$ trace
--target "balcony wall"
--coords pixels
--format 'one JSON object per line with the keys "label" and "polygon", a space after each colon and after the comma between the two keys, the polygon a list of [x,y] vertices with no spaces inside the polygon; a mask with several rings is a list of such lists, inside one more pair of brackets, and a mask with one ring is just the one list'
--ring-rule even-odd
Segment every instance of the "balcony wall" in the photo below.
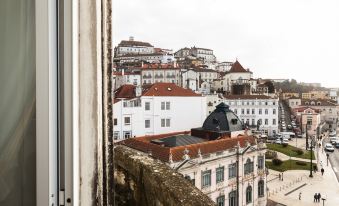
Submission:
{"label": "balcony wall", "polygon": [[116,205],[163,206],[175,206],[179,205],[184,206],[211,206],[216,204],[213,201],[194,186],[180,174],[173,170],[163,163],[133,149],[120,145],[115,147],[114,152],[114,160],[115,168],[114,172],[115,190],[115,195]]}

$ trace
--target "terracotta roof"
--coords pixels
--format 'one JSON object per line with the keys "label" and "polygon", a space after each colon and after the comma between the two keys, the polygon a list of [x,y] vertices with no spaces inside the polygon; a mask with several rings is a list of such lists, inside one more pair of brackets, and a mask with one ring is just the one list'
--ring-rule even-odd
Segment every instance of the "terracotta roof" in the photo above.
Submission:
{"label": "terracotta roof", "polygon": [[153,83],[155,84],[148,85],[144,85],[143,88],[143,92],[142,96],[202,96],[199,94],[197,94],[191,90],[180,87],[173,83]]}
{"label": "terracotta roof", "polygon": [[[191,96],[201,96],[201,94],[198,94],[189,89],[186,89],[178,86],[173,83],[162,83],[158,83],[150,84],[146,84],[142,86],[142,96],[182,96],[186,97]],[[131,85],[124,85],[115,90],[115,98],[135,98],[135,87],[137,86]]]}
{"label": "terracotta roof", "polygon": [[176,65],[170,64],[158,64],[155,63],[151,64],[145,64],[140,68],[145,69],[179,69]]}
{"label": "terracotta roof", "polygon": [[297,107],[299,108],[294,108],[293,111],[296,112],[303,112],[308,109],[311,109],[315,111],[315,112],[319,112],[320,110],[319,109],[315,109],[311,107]]}
{"label": "terracotta roof", "polygon": [[[140,75],[140,72],[124,72],[124,75]],[[113,72],[113,75],[120,76],[122,76],[122,72]]]}
{"label": "terracotta roof", "polygon": [[124,54],[117,57],[115,58],[128,57],[133,57],[148,56],[163,56],[168,54],[160,53],[151,53],[147,54],[135,53],[127,53],[129,54]]}
{"label": "terracotta roof", "polygon": [[115,98],[134,98],[135,96],[135,87],[134,85],[130,85],[126,84],[127,85],[123,85],[116,90],[115,90],[114,94],[115,92]]}
{"label": "terracotta roof", "polygon": [[122,40],[119,45],[120,46],[142,46],[149,47],[153,47],[150,43],[146,42],[136,41],[132,41]]}
{"label": "terracotta roof", "polygon": [[224,98],[227,99],[272,99],[271,97],[264,95],[224,95]]}
{"label": "terracotta roof", "polygon": [[151,156],[162,161],[167,162],[169,161],[170,153],[172,156],[172,160],[175,162],[183,160],[183,155],[186,148],[189,152],[188,155],[192,158],[198,157],[199,148],[202,155],[207,154],[214,153],[219,151],[223,151],[229,149],[234,148],[237,144],[239,142],[242,148],[246,147],[246,142],[248,142],[252,145],[255,145],[255,138],[252,136],[239,136],[235,138],[228,138],[209,141],[188,145],[173,147],[167,147],[155,144],[150,142],[152,140],[167,137],[173,136],[173,134],[164,134],[160,135],[145,137],[131,138],[123,141],[119,143],[146,153],[151,153]]}
{"label": "terracotta roof", "polygon": [[251,72],[243,68],[241,64],[236,60],[236,62],[234,62],[231,68],[228,72],[229,73],[236,73]]}

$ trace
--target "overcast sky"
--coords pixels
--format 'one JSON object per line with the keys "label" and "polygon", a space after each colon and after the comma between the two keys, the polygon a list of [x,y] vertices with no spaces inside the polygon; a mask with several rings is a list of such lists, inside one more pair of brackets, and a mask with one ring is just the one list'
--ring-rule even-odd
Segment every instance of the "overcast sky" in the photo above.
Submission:
{"label": "overcast sky", "polygon": [[135,40],[148,42],[156,47],[172,49],[175,51],[181,48],[194,46],[213,49],[218,61],[233,61],[237,58],[244,67],[253,70],[254,77],[271,78],[293,78],[300,82],[319,82],[328,87],[339,87],[339,0],[113,0],[113,21],[114,47],[122,40],[126,40],[133,35]]}

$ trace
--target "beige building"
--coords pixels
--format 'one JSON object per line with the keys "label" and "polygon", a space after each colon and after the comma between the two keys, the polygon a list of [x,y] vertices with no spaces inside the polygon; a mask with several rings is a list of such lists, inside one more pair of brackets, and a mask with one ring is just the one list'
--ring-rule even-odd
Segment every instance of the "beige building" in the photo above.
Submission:
{"label": "beige building", "polygon": [[295,108],[300,106],[301,104],[301,99],[296,97],[292,97],[286,100],[290,108]]}
{"label": "beige building", "polygon": [[329,92],[327,91],[313,91],[306,93],[302,93],[302,99],[330,99],[329,94]]}
{"label": "beige building", "polygon": [[289,92],[286,92],[282,93],[282,99],[284,100],[288,99],[292,97],[296,97],[299,98],[300,96],[300,94],[298,93]]}

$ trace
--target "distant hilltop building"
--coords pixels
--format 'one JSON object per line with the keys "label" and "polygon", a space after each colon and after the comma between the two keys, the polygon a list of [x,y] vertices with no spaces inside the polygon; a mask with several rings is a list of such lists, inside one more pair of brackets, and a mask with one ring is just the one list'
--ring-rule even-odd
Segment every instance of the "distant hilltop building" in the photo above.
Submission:
{"label": "distant hilltop building", "polygon": [[321,87],[321,83],[310,83],[300,82],[300,85],[305,86],[317,87]]}
{"label": "distant hilltop building", "polygon": [[130,37],[129,40],[123,40],[119,43],[117,47],[114,48],[114,62],[119,65],[125,64],[145,62],[152,63],[166,63],[173,62],[174,58],[173,51],[168,49],[155,48],[154,46],[147,42],[137,41],[134,40],[134,37]]}
{"label": "distant hilltop building", "polygon": [[180,59],[190,58],[195,58],[202,59],[204,63],[214,63],[216,62],[216,58],[214,54],[213,55],[213,50],[205,48],[200,48],[193,46],[195,47],[187,48],[187,47],[180,49],[174,54],[175,58]]}

